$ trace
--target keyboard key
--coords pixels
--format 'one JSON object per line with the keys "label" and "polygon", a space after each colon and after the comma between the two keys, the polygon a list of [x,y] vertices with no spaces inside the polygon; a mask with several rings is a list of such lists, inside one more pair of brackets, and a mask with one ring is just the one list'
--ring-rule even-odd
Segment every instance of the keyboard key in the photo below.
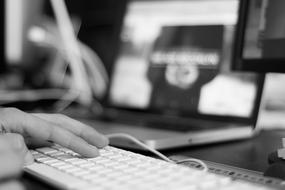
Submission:
{"label": "keyboard key", "polygon": [[49,147],[45,147],[43,148],[38,148],[36,149],[39,153],[40,152],[44,154],[48,154],[50,153],[59,152],[57,150]]}

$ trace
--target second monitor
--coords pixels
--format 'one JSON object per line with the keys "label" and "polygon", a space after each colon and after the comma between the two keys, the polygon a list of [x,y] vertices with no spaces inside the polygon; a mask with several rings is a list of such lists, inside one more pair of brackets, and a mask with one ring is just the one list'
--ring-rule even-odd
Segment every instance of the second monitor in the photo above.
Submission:
{"label": "second monitor", "polygon": [[234,69],[261,72],[285,72],[285,0],[241,0],[238,25],[237,26],[235,54],[233,64]]}

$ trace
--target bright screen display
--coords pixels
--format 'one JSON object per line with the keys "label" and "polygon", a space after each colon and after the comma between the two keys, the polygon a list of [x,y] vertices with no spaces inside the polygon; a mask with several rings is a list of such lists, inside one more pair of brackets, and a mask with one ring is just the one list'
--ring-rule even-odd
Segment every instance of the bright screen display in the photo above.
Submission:
{"label": "bright screen display", "polygon": [[257,94],[257,76],[249,73],[230,73],[230,66],[234,31],[237,20],[238,0],[204,0],[178,1],[130,1],[124,20],[121,35],[121,47],[115,64],[110,93],[110,101],[113,105],[126,108],[145,110],[160,110],[172,112],[181,111],[189,113],[224,116],[250,117],[254,108],[254,104]]}

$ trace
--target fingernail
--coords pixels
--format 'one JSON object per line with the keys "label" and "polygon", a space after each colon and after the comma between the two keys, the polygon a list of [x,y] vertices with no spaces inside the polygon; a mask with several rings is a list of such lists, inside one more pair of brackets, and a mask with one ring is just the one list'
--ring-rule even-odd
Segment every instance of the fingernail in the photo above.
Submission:
{"label": "fingernail", "polygon": [[96,157],[100,155],[98,150],[95,146],[89,145],[90,152],[88,153],[90,153],[90,157]]}
{"label": "fingernail", "polygon": [[25,156],[24,160],[24,164],[27,165],[33,164],[34,162],[34,158],[30,152],[28,152]]}
{"label": "fingernail", "polygon": [[98,148],[102,148],[108,145],[109,144],[109,140],[106,136],[102,135],[101,134],[100,139],[97,139],[96,145]]}

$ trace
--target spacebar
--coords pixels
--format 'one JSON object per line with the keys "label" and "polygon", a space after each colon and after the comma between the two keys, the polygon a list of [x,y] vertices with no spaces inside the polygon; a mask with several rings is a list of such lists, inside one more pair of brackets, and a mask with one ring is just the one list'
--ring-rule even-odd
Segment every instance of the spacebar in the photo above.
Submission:
{"label": "spacebar", "polygon": [[24,171],[52,185],[62,189],[77,189],[86,187],[86,188],[91,186],[91,184],[87,183],[87,182],[62,172],[47,165],[38,163],[35,163],[24,167]]}

